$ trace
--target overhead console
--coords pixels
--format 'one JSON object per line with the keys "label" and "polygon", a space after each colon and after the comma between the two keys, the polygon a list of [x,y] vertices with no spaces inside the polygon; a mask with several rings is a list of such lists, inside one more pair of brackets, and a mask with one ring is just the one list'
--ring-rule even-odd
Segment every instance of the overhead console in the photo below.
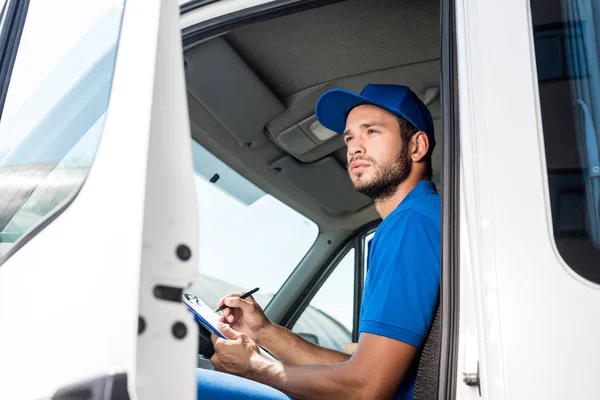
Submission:
{"label": "overhead console", "polygon": [[274,134],[269,130],[269,126],[267,126],[267,132],[278,144],[281,147],[300,161],[307,163],[313,162],[326,156],[345,145],[342,138],[331,131],[323,127],[317,120],[315,115],[312,115],[307,118],[278,133]]}
{"label": "overhead console", "polygon": [[293,94],[285,99],[286,107],[285,111],[268,122],[266,126],[266,131],[277,144],[301,162],[312,162],[320,159],[345,146],[340,136],[322,126],[316,119],[314,112],[315,106],[320,96],[326,91],[333,88],[342,88],[359,93],[365,85],[372,82],[396,84],[401,83],[412,88],[430,109],[434,120],[434,125],[439,126],[439,59],[426,62],[389,68],[344,78],[305,89]]}

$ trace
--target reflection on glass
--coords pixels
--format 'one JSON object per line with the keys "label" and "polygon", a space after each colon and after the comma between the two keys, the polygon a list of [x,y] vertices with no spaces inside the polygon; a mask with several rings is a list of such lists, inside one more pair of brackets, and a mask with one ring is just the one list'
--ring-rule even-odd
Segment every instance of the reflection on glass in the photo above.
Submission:
{"label": "reflection on glass", "polygon": [[600,186],[600,9],[594,0],[531,0],[531,7],[533,20],[537,70],[551,206],[553,231],[557,248],[565,262],[576,272],[590,280],[600,284]]}
{"label": "reflection on glass", "polygon": [[[122,1],[112,5],[99,1],[86,3],[89,13],[82,16],[76,29],[62,27],[56,35],[65,35],[77,41],[68,49],[63,48],[66,42],[39,39],[45,33],[40,22],[48,12],[59,12],[45,3],[31,3],[18,53],[0,126],[0,243],[13,243],[38,224],[76,192],[82,184],[93,161],[103,128],[109,98],[122,14]],[[40,57],[47,54],[65,54],[55,62],[42,63]],[[37,87],[32,87],[31,82],[46,74]],[[51,42],[55,48],[40,48]]]}

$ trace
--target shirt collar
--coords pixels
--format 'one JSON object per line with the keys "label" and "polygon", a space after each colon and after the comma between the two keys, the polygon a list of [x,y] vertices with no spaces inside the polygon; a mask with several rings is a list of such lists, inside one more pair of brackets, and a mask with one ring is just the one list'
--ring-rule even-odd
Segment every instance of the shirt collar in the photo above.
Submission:
{"label": "shirt collar", "polygon": [[421,198],[429,194],[433,194],[437,193],[437,189],[435,183],[430,180],[420,180],[417,184],[406,196],[396,208],[393,212],[404,210],[409,208],[417,201]]}

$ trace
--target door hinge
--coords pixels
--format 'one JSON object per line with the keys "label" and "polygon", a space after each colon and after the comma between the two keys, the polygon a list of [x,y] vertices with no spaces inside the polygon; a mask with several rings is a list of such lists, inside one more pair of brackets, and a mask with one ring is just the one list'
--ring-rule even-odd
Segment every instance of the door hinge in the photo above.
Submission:
{"label": "door hinge", "polygon": [[479,369],[479,360],[477,363],[477,372],[475,373],[463,373],[463,382],[468,386],[477,386],[479,392],[479,396],[481,396],[480,378]]}

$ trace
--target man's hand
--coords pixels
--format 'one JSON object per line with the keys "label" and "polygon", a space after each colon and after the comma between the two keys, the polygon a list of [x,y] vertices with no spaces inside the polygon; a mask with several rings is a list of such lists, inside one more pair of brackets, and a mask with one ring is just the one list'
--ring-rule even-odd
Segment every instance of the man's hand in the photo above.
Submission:
{"label": "man's hand", "polygon": [[270,321],[266,316],[261,308],[251,296],[245,299],[239,299],[240,293],[233,293],[221,299],[218,304],[218,308],[225,303],[229,308],[224,309],[219,321],[232,327],[235,331],[243,333],[257,344],[265,348],[279,359],[282,363],[301,364],[329,364],[345,362],[351,357],[347,354],[320,347],[309,342],[288,330]]}
{"label": "man's hand", "polygon": [[250,376],[253,368],[253,362],[258,356],[260,359],[259,349],[255,342],[243,333],[237,332],[227,325],[221,323],[217,328],[229,339],[226,340],[213,333],[211,336],[215,352],[210,360],[216,370],[240,376]]}
{"label": "man's hand", "polygon": [[272,325],[271,321],[267,318],[262,309],[256,302],[252,296],[245,299],[240,299],[241,293],[232,293],[222,298],[219,302],[217,307],[221,307],[224,304],[230,307],[223,310],[220,319],[221,322],[228,324],[236,331],[246,334],[253,342],[259,342],[260,332],[265,328]]}

